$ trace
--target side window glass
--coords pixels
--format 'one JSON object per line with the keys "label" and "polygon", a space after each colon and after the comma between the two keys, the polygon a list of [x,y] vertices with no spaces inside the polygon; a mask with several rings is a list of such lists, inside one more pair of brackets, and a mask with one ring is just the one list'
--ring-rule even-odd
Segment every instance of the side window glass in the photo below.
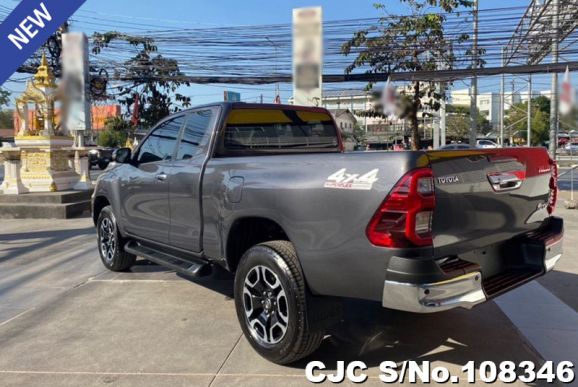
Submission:
{"label": "side window glass", "polygon": [[156,128],[140,147],[138,157],[137,159],[138,163],[148,163],[166,160],[170,160],[173,154],[180,129],[185,120],[184,115],[176,118],[166,121]]}
{"label": "side window glass", "polygon": [[178,149],[177,156],[177,160],[186,160],[195,156],[199,151],[199,146],[202,142],[203,138],[211,126],[213,116],[213,112],[210,108],[206,110],[193,111],[188,117]]}

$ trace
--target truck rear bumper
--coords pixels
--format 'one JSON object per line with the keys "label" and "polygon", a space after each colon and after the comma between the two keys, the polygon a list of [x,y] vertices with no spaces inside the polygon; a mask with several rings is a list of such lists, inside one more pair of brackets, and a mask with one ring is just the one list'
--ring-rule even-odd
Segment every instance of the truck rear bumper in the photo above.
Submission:
{"label": "truck rear bumper", "polygon": [[486,300],[486,296],[483,290],[480,272],[474,272],[445,281],[436,283],[420,284],[401,283],[393,281],[386,280],[384,285],[382,306],[388,308],[418,313],[429,313],[446,310],[458,307],[470,308]]}
{"label": "truck rear bumper", "polygon": [[525,258],[516,260],[517,266],[522,260],[526,266],[523,270],[518,269],[505,268],[503,273],[495,274],[484,280],[482,266],[457,259],[456,263],[444,264],[451,270],[445,271],[443,264],[438,266],[442,274],[437,281],[433,267],[434,261],[426,261],[421,264],[401,258],[394,260],[393,268],[390,267],[383,288],[382,305],[387,308],[418,313],[429,313],[448,310],[459,307],[469,309],[487,300],[497,296],[542,275],[553,269],[562,254],[563,220],[558,218],[552,218],[544,228],[506,243],[514,247],[514,251],[519,251]]}

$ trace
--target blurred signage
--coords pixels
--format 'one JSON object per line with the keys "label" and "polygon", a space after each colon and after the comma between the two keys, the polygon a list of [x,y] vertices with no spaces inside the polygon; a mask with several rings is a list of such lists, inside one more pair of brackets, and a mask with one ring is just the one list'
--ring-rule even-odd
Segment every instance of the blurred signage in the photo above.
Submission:
{"label": "blurred signage", "polygon": [[559,99],[560,99],[559,108],[561,114],[565,115],[569,114],[572,110],[574,104],[575,98],[575,94],[570,77],[569,69],[567,66],[562,86],[562,88]]}
{"label": "blurred signage", "polygon": [[62,59],[63,75],[62,79],[64,92],[63,105],[63,110],[64,124],[67,130],[72,131],[83,131],[89,129],[91,121],[90,112],[90,104],[88,96],[89,87],[88,76],[88,42],[85,34],[78,32],[71,32],[62,35]]}
{"label": "blurred signage", "polygon": [[229,102],[240,102],[241,100],[241,94],[237,92],[228,91],[224,91],[224,101]]}
{"label": "blurred signage", "polygon": [[322,27],[322,7],[313,7],[311,8],[303,8],[293,9],[293,88],[294,100],[296,105],[317,106],[321,105],[322,91],[322,62],[323,50]]}

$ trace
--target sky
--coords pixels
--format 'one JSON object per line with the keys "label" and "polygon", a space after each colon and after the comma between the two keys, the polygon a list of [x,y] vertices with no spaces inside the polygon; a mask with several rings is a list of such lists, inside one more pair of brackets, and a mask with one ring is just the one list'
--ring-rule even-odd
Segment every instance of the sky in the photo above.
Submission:
{"label": "sky", "polygon": [[[159,1],[125,0],[118,1],[106,0],[87,0],[81,10],[97,11],[110,14],[131,15],[126,17],[144,17],[168,20],[188,20],[192,26],[221,26],[234,25],[291,23],[293,8],[312,6],[322,6],[324,20],[336,20],[379,16],[373,5],[377,0],[241,0],[162,0],[163,7],[159,7]],[[480,8],[493,8],[524,5],[528,4],[529,0],[480,0]],[[401,13],[404,9],[399,0],[381,0],[392,13]]]}
{"label": "sky", "polygon": [[[291,23],[293,8],[309,6],[322,6],[324,21],[358,18],[376,17],[382,15],[372,7],[376,0],[289,0],[285,1],[273,0],[172,0],[154,1],[132,0],[88,0],[74,16],[82,17],[83,22],[72,23],[72,30],[81,30],[90,35],[94,30],[105,31],[110,29],[98,24],[98,18],[91,21],[95,24],[90,24],[90,17],[107,18],[145,26],[150,24],[166,26],[172,28],[215,27],[219,26]],[[263,93],[265,102],[271,102],[274,97],[274,85],[261,85],[256,87],[213,85],[194,85],[179,91],[192,97],[192,105],[199,104],[222,99],[222,93],[224,89],[241,92],[243,100],[254,101]],[[512,6],[526,6],[530,0],[479,0],[481,9],[498,8]],[[404,14],[404,7],[399,0],[382,0],[390,14]],[[284,102],[291,96],[291,85],[281,85],[281,97]],[[0,0],[0,5],[12,8],[17,4],[17,0]],[[488,91],[496,87],[496,80],[491,83],[481,83],[482,91]],[[9,89],[18,91],[23,85],[9,82],[4,85]],[[362,85],[338,84],[330,87],[337,88],[363,87]],[[547,82],[536,80],[537,88],[542,89],[547,86]],[[457,82],[455,88],[468,87],[464,82]]]}

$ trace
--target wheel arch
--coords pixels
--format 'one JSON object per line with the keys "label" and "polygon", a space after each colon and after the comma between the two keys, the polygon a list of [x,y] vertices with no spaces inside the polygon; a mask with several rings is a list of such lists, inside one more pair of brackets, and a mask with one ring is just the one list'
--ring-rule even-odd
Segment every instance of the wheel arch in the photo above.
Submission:
{"label": "wheel arch", "polygon": [[111,204],[107,197],[103,195],[99,195],[94,198],[92,209],[92,216],[95,226],[97,222],[101,212],[103,208]]}
{"label": "wheel arch", "polygon": [[251,247],[260,243],[277,240],[285,240],[291,242],[288,235],[279,223],[269,218],[260,216],[251,216],[237,219],[232,223],[227,236],[225,249],[227,268],[231,271],[235,271],[242,256]]}

